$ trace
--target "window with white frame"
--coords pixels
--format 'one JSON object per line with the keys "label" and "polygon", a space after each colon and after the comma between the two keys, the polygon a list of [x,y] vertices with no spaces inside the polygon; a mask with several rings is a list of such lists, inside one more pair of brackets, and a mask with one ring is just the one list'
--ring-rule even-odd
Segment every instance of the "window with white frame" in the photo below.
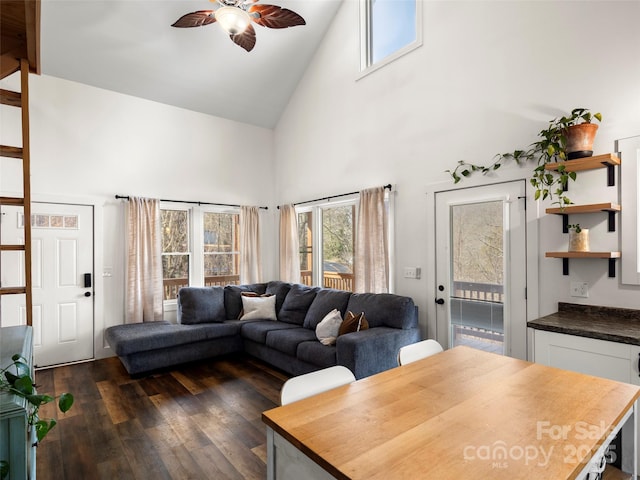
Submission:
{"label": "window with white frame", "polygon": [[347,201],[330,203],[308,207],[297,208],[299,245],[300,249],[301,283],[308,285],[315,285],[343,290],[353,291],[353,268],[355,237],[354,223],[356,218],[356,198]]}
{"label": "window with white frame", "polygon": [[[311,286],[319,286],[341,290],[354,291],[354,264],[356,225],[358,198],[357,194],[340,201],[335,200],[310,206],[302,205],[296,207],[300,257],[301,283]],[[391,215],[390,198],[387,194],[385,200],[388,214]],[[393,222],[389,216],[389,238],[391,241]],[[389,248],[389,254],[392,255],[393,248]]]}
{"label": "window with white frame", "polygon": [[203,206],[187,207],[178,207],[161,205],[162,236],[162,253],[164,301],[175,302],[178,289],[187,286],[220,286],[239,283],[239,209]]}
{"label": "window with white frame", "polygon": [[203,212],[203,249],[204,285],[209,286],[235,284],[239,282],[239,213]]}
{"label": "window with white frame", "polygon": [[403,55],[422,45],[422,19],[421,8],[422,0],[361,0],[361,72],[365,74],[389,63]]}
{"label": "window with white frame", "polygon": [[162,241],[162,256],[164,300],[174,300],[180,287],[189,285],[191,257],[190,224],[190,211],[186,209],[161,209]]}

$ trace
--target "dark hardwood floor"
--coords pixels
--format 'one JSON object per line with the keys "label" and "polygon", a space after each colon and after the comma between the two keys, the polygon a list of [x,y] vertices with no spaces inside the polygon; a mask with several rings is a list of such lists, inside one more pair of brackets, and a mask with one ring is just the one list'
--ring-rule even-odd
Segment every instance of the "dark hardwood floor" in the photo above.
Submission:
{"label": "dark hardwood floor", "polygon": [[142,378],[132,379],[116,357],[92,362],[38,371],[36,377],[40,392],[58,395],[66,390],[74,394],[75,404],[69,412],[61,414],[50,404],[41,408],[41,417],[56,418],[59,423],[39,445],[37,455],[37,476],[38,480],[117,479],[266,479],[266,436],[260,413],[278,405],[281,386],[288,377],[261,362],[239,355],[190,364]]}

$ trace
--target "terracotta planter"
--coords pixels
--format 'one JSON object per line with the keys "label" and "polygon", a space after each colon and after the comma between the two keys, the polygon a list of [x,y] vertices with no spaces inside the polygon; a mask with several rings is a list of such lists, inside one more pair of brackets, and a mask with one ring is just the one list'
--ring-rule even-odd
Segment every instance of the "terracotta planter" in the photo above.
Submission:
{"label": "terracotta planter", "polygon": [[583,229],[579,232],[575,232],[575,229],[571,228],[569,231],[569,246],[568,250],[571,252],[586,252],[590,251],[589,242],[589,229]]}
{"label": "terracotta planter", "polygon": [[593,155],[593,145],[598,125],[593,123],[583,123],[568,127],[565,132],[566,142],[566,150],[569,160],[578,158],[589,157]]}

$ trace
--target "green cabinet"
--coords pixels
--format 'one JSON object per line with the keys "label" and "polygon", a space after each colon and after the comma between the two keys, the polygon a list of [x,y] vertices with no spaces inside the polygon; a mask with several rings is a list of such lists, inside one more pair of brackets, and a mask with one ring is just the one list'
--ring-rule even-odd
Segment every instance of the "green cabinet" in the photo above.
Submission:
{"label": "green cabinet", "polygon": [[[29,437],[27,421],[27,401],[12,394],[0,393],[0,460],[5,460],[9,462],[10,468],[9,480],[20,480],[29,479],[34,480],[36,467],[35,459],[36,449],[33,445],[34,439]],[[33,332],[32,327],[26,326],[0,327],[0,366],[5,369],[11,362],[11,357],[16,353],[20,354],[28,361],[33,373],[32,351],[33,347]]]}

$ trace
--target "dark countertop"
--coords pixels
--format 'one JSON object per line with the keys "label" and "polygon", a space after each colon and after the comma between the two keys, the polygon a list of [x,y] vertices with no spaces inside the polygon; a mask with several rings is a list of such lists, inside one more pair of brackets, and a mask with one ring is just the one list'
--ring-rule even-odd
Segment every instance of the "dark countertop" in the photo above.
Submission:
{"label": "dark countertop", "polygon": [[528,327],[535,329],[610,341],[636,345],[640,345],[640,310],[575,304],[559,302],[557,312],[528,322]]}

